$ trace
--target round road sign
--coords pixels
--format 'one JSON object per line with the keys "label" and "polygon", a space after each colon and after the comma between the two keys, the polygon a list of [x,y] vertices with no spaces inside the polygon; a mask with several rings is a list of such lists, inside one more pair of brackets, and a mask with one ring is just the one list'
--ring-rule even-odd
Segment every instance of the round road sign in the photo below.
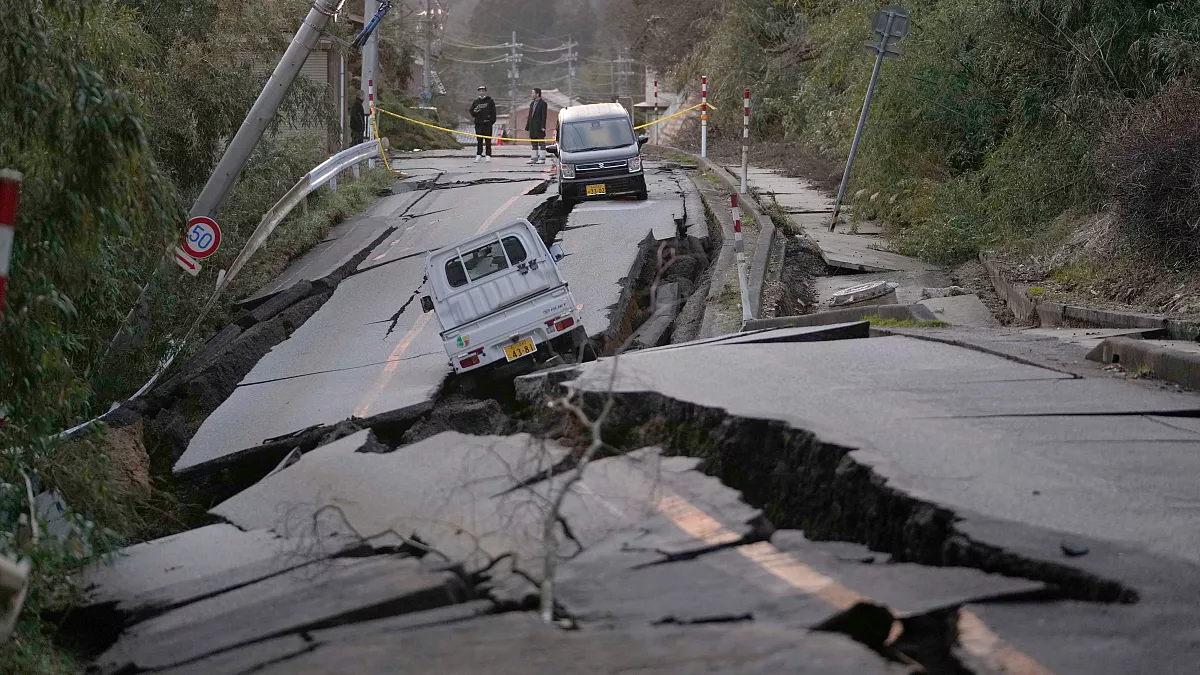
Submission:
{"label": "round road sign", "polygon": [[197,216],[190,220],[183,236],[182,247],[187,254],[198,260],[206,258],[214,254],[218,249],[221,243],[221,230],[215,221],[211,218],[203,216]]}

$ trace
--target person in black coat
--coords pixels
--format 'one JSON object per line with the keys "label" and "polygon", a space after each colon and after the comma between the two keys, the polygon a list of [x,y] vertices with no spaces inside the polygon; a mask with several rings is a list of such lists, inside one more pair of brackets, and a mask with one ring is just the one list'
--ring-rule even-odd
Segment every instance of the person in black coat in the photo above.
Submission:
{"label": "person in black coat", "polygon": [[495,102],[487,93],[487,87],[482,85],[478,87],[479,96],[473,102],[470,108],[470,113],[474,121],[476,134],[485,138],[477,138],[477,155],[475,161],[477,162],[484,158],[485,142],[486,144],[486,161],[490,162],[492,154],[492,143],[491,138],[497,115]]}
{"label": "person in black coat", "polygon": [[355,92],[355,100],[349,105],[349,119],[352,136],[352,145],[357,145],[364,142],[366,116],[363,105],[363,93],[359,90]]}
{"label": "person in black coat", "polygon": [[[542,92],[540,88],[533,88],[528,118],[525,127],[530,139],[546,139],[547,112],[548,110],[546,102],[542,99]],[[545,163],[545,144],[536,140],[531,142],[532,154],[529,164]]]}

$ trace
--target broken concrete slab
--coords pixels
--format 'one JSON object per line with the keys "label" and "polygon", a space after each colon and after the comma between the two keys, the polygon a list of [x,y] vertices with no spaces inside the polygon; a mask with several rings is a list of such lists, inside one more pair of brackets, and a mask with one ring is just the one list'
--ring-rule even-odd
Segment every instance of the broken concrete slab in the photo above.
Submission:
{"label": "broken concrete slab", "polygon": [[289,288],[302,280],[317,281],[337,271],[373,244],[383,232],[399,223],[400,216],[423,198],[427,192],[422,190],[392,195],[378,200],[366,213],[353,217],[334,232],[323,242],[290,264],[284,273],[241,302],[252,305]]}
{"label": "broken concrete slab", "polygon": [[936,320],[935,315],[925,307],[918,305],[881,305],[877,306],[857,307],[832,310],[797,316],[754,320],[746,322],[744,330],[751,331],[766,329],[820,326],[829,326],[860,321],[870,317],[878,317],[885,320],[926,322]]}
{"label": "broken concrete slab", "polygon": [[919,301],[919,304],[928,308],[937,316],[939,320],[954,325],[989,327],[999,327],[1001,324],[977,295],[970,294],[949,297],[933,298]]}
{"label": "broken concrete slab", "polygon": [[865,546],[844,542],[817,542],[807,539],[802,532],[795,530],[778,530],[771,536],[771,543],[793,563],[797,563],[872,601],[889,607],[899,619],[969,602],[1026,596],[1046,589],[1046,584],[1025,579],[988,573],[964,567],[936,567],[892,561],[887,554],[872,551]]}
{"label": "broken concrete slab", "polygon": [[419,560],[392,555],[381,555],[364,558],[329,559],[291,572],[273,576],[232,591],[199,600],[132,627],[94,663],[100,672],[110,674],[136,669],[143,670],[167,668],[262,639],[311,630],[365,618],[429,610],[469,599],[470,588],[452,571],[436,572],[423,569]]}
{"label": "broken concrete slab", "polygon": [[361,453],[356,451],[366,440],[366,430],[308,453],[299,462],[215,507],[210,513],[247,529],[271,528],[287,537],[313,530],[314,516],[336,508],[337,518],[317,523],[324,534],[356,532],[365,535],[393,532],[404,538],[415,534],[449,560],[462,561],[470,570],[481,569],[498,556],[515,551],[540,550],[541,514],[528,495],[493,500],[526,479],[546,472],[567,454],[557,443],[535,439],[525,434],[508,437],[473,437],[450,431],[386,454]]}
{"label": "broken concrete slab", "polygon": [[112,605],[119,613],[137,620],[167,608],[179,606],[206,596],[222,592],[330,557],[360,545],[357,539],[337,538],[287,541],[272,532],[264,530],[246,532],[227,524],[216,524],[119,550],[111,565],[95,564],[83,574],[82,583],[88,588],[87,603],[78,608],[82,610],[101,605]]}
{"label": "broken concrete slab", "polygon": [[912,305],[922,300],[922,291],[930,285],[941,285],[949,282],[949,276],[941,269],[929,268],[924,269],[840,275],[819,277],[813,281],[819,307],[827,307],[836,293],[848,288],[870,282],[879,281],[889,282],[898,284],[896,291],[897,302],[902,305]]}
{"label": "broken concrete slab", "polygon": [[247,312],[237,320],[236,324],[244,328],[249,328],[255,324],[269,320],[287,308],[306,297],[312,292],[313,288],[312,282],[302,279],[290,287],[276,294]]}
{"label": "broken concrete slab", "polygon": [[669,345],[644,351],[651,352],[659,350],[684,348],[702,345],[721,345],[818,341],[846,339],[860,339],[870,337],[870,323],[864,320],[826,325],[776,328],[762,328],[729,335]]}
{"label": "broken concrete slab", "polygon": [[[878,675],[907,673],[907,668],[889,662],[843,635],[801,632],[765,621],[697,626],[663,626],[650,630],[613,630],[588,626],[573,632],[545,626],[533,613],[515,612],[405,631],[396,640],[383,640],[371,635],[324,643],[319,640],[308,649],[283,659],[278,648],[251,669],[260,675],[303,673],[475,673],[486,672],[496,675],[546,675],[568,673],[611,673],[641,671],[667,675],[694,675],[700,672],[775,675],[784,672],[800,675]],[[232,675],[243,670],[205,670],[206,675]]]}
{"label": "broken concrete slab", "polygon": [[1048,327],[1044,328],[1033,328],[1021,330],[1025,335],[1053,338],[1067,343],[1079,345],[1090,350],[1097,346],[1105,339],[1111,337],[1123,337],[1140,338],[1147,337],[1161,333],[1161,329],[1119,328],[1081,328]]}
{"label": "broken concrete slab", "polygon": [[1125,337],[1107,337],[1087,354],[1087,358],[1094,361],[1118,364],[1127,371],[1152,373],[1162,379],[1195,390],[1200,390],[1200,345],[1193,342],[1165,340],[1138,340]]}
{"label": "broken concrete slab", "polygon": [[880,249],[887,243],[880,237],[831,233],[826,228],[816,227],[807,227],[805,231],[817,242],[821,249],[825,260],[830,266],[864,272],[908,271],[937,270],[937,266],[912,258]]}
{"label": "broken concrete slab", "polygon": [[679,310],[680,302],[680,289],[678,283],[674,282],[658,286],[653,297],[654,312],[634,333],[631,344],[633,348],[638,349],[657,347],[663,344]]}
{"label": "broken concrete slab", "polygon": [[[620,359],[614,390],[628,425],[644,424],[650,416],[677,409],[693,426],[704,420],[776,420],[802,434],[813,434],[839,462],[838,447],[852,453],[849,461],[887,480],[888,488],[951,509],[983,510],[995,516],[1100,537],[1119,529],[1128,538],[1157,551],[1169,540],[1172,550],[1200,561],[1200,539],[1177,510],[1161,500],[1146,505],[1145,494],[1176,494],[1178,483],[1164,483],[1158,472],[1116,470],[1138,459],[1149,463],[1160,451],[1153,436],[1124,460],[1117,457],[1122,447],[1102,439],[1080,439],[1070,453],[1049,461],[1023,441],[989,425],[993,419],[1030,417],[1097,418],[1200,410],[1200,397],[1145,389],[1113,380],[1083,379],[952,346],[886,338],[777,345],[707,345],[689,349],[627,354]],[[585,364],[578,382],[588,391],[609,391],[611,360]],[[1051,504],[1029,498],[1032,490],[1053,491],[1063,499]],[[736,488],[749,489],[767,478],[760,476],[748,484],[724,475]],[[1179,498],[1200,500],[1193,486]]]}

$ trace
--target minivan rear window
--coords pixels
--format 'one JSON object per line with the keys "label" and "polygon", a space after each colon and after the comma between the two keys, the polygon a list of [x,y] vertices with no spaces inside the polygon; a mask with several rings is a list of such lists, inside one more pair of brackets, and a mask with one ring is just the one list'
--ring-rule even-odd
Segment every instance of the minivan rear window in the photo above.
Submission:
{"label": "minivan rear window", "polygon": [[562,149],[571,152],[620,148],[636,143],[628,117],[591,120],[583,120],[564,124],[560,140]]}
{"label": "minivan rear window", "polygon": [[476,281],[506,269],[511,265],[519,264],[527,259],[527,251],[518,237],[508,236],[499,241],[493,241],[447,261],[445,267],[446,278],[452,288],[462,287],[470,281]]}

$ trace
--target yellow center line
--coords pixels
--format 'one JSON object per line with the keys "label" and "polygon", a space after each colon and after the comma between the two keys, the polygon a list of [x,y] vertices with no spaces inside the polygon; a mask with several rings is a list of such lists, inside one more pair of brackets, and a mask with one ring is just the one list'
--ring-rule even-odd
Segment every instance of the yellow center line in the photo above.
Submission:
{"label": "yellow center line", "polygon": [[[784,553],[769,542],[760,542],[735,548],[743,557],[800,592],[817,598],[839,610],[846,610],[858,603],[870,599]],[[997,635],[976,614],[961,608],[958,623],[960,644],[964,651],[1006,675],[1054,675],[1050,671]],[[705,544],[716,545],[736,542],[742,537],[676,494],[659,499],[655,507],[682,530]]]}
{"label": "yellow center line", "polygon": [[421,315],[414,324],[405,334],[389,356],[387,363],[369,392],[360,402],[354,413],[355,417],[364,418],[368,416],[371,408],[386,388],[392,379],[404,354],[416,338],[430,321],[431,315],[426,313]]}
{"label": "yellow center line", "polygon": [[[432,315],[424,312],[403,336],[390,355],[384,368],[369,391],[360,401],[354,413],[354,417],[363,418],[369,416],[371,409],[392,380],[404,354],[429,323]],[[475,234],[480,234],[487,230],[493,223],[523,195],[518,194],[508,200],[498,208],[485,220]]]}

